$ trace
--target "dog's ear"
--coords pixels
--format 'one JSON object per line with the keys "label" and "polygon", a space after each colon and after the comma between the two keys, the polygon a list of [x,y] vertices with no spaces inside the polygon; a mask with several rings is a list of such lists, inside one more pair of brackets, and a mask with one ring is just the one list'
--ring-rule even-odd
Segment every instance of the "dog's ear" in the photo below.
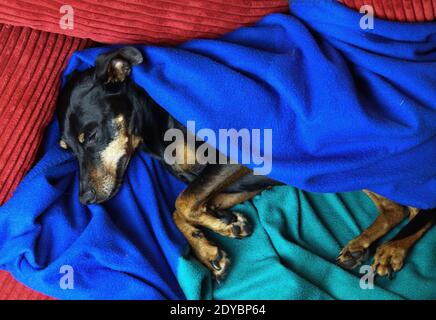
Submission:
{"label": "dog's ear", "polygon": [[131,67],[135,65],[139,64],[143,62],[143,58],[141,52],[137,49],[133,47],[125,47],[116,51],[104,54],[98,56],[95,62],[96,77],[105,83],[112,83],[121,82],[125,80],[129,75],[131,71]]}

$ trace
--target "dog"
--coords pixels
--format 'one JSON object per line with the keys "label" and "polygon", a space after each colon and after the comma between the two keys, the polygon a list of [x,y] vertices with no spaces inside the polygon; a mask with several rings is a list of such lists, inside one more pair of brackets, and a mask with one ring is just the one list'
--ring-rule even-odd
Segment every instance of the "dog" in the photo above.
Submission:
{"label": "dog", "polygon": [[[248,168],[239,164],[188,164],[186,158],[205,142],[196,142],[194,150],[186,143],[182,146],[184,153],[176,164],[167,164],[163,152],[170,142],[164,140],[166,130],[177,128],[186,133],[186,128],[160,106],[141,88],[130,79],[132,67],[143,62],[142,52],[133,47],[124,47],[118,50],[97,56],[94,67],[81,72],[73,72],[59,96],[57,109],[61,133],[60,147],[71,151],[78,160],[80,175],[80,200],[84,205],[104,202],[116,194],[123,180],[129,161],[137,149],[141,149],[157,159],[177,177],[187,183],[187,187],[178,197],[175,204],[174,222],[188,241],[195,255],[212,273],[217,280],[223,279],[231,260],[221,248],[207,239],[201,228],[206,228],[225,236],[239,239],[249,236],[252,231],[249,221],[239,213],[232,211],[232,207],[255,196],[266,189],[284,184],[264,176],[256,175]],[[364,190],[377,207],[380,214],[371,226],[346,245],[340,253],[337,261],[340,266],[349,269],[355,268],[368,258],[371,245],[400,223],[409,214],[410,222],[394,239],[378,247],[372,264],[374,272],[381,276],[389,276],[400,270],[408,253],[412,247],[434,223],[436,214],[435,210],[420,211],[415,208],[407,208],[370,191]]]}

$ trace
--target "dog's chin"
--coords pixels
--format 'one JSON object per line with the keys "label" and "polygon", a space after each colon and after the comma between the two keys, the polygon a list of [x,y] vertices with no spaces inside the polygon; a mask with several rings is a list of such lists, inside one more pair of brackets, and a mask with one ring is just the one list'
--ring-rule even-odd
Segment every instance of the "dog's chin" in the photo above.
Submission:
{"label": "dog's chin", "polygon": [[94,204],[100,204],[110,200],[111,199],[116,196],[116,195],[119,191],[120,187],[121,189],[122,182],[120,181],[119,183],[118,181],[115,187],[109,194],[105,195],[97,196],[97,198]]}
{"label": "dog's chin", "polygon": [[122,177],[116,179],[114,185],[111,192],[107,193],[108,192],[101,193],[97,195],[97,198],[94,204],[100,204],[110,200],[111,199],[118,193],[121,187],[123,182],[123,178],[127,170],[128,165],[130,160],[130,157],[124,156],[120,161],[118,165],[117,173],[117,177]]}

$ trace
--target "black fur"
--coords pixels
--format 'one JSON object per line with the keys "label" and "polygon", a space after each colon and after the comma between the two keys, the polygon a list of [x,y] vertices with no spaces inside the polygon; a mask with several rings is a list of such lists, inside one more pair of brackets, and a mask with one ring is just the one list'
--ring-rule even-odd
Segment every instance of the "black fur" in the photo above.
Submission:
{"label": "black fur", "polygon": [[[75,155],[79,161],[81,186],[80,195],[83,203],[92,203],[105,201],[116,193],[120,185],[127,166],[126,159],[120,163],[117,172],[117,184],[113,191],[106,197],[97,198],[92,194],[89,180],[90,170],[100,165],[99,153],[107,147],[117,133],[110,124],[118,115],[122,115],[128,124],[128,131],[130,135],[140,136],[142,140],[140,148],[152,156],[162,161],[166,168],[178,177],[188,183],[193,181],[201,173],[205,166],[196,166],[195,170],[181,173],[163,161],[165,148],[170,142],[164,142],[164,133],[171,128],[177,128],[183,130],[186,138],[186,129],[153,100],[147,93],[129,78],[130,68],[134,65],[142,62],[141,52],[132,47],[127,47],[117,51],[99,56],[96,61],[96,67],[82,72],[74,72],[61,92],[57,109],[61,132],[61,138]],[[261,190],[268,186],[281,184],[264,176],[247,175],[226,189],[227,192],[235,192]],[[77,136],[84,131],[84,143],[79,143]],[[114,70],[118,62],[119,70]]]}

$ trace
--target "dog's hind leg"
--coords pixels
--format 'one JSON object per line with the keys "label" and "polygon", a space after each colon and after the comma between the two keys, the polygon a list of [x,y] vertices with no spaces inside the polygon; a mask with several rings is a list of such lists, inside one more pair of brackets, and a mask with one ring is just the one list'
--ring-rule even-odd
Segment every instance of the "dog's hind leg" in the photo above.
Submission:
{"label": "dog's hind leg", "polygon": [[203,226],[223,235],[237,238],[249,235],[251,228],[248,222],[242,215],[226,214],[218,214],[207,207],[208,201],[215,195],[220,192],[228,186],[250,172],[250,170],[240,165],[227,165],[210,165],[192,182],[188,186],[179,196],[176,201],[176,210],[174,217],[176,223],[180,230],[186,237],[196,255],[213,273],[217,278],[221,278],[229,265],[229,261],[225,252],[207,240],[204,234],[195,226]]}
{"label": "dog's hind leg", "polygon": [[391,240],[378,247],[374,257],[372,266],[375,273],[381,276],[387,276],[391,277],[393,272],[399,271],[402,267],[405,259],[408,253],[413,246],[432,226],[436,220],[436,209],[424,210],[417,212],[411,212],[411,221]]}
{"label": "dog's hind leg", "polygon": [[364,231],[357,237],[349,242],[341,251],[337,259],[337,263],[341,266],[348,269],[353,269],[369,258],[369,247],[377,240],[383,236],[402,221],[405,217],[407,212],[406,208],[368,190],[364,190],[367,195],[371,198],[379,211],[379,215],[370,227]]}

